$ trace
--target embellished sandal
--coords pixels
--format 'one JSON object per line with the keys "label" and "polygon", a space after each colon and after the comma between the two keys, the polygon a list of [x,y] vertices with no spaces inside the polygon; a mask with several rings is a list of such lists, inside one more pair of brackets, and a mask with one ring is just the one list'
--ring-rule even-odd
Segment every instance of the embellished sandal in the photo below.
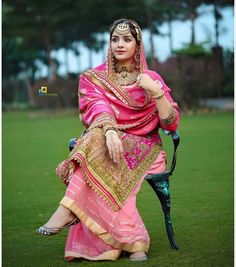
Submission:
{"label": "embellished sandal", "polygon": [[79,217],[74,218],[73,220],[62,227],[61,228],[57,228],[42,226],[36,230],[37,233],[43,235],[48,236],[57,234],[61,232],[64,228],[69,227],[73,225],[77,224],[81,221],[78,218]]}
{"label": "embellished sandal", "polygon": [[146,254],[140,257],[136,257],[132,255],[135,253],[131,254],[129,257],[129,260],[134,261],[144,261],[148,259],[147,255]]}

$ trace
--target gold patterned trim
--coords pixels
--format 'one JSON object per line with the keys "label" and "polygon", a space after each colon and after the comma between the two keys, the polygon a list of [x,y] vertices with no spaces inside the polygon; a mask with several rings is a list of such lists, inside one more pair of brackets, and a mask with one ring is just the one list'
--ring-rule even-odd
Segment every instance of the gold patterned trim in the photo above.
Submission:
{"label": "gold patterned trim", "polygon": [[108,126],[114,128],[118,128],[117,126],[116,119],[111,114],[107,113],[105,113],[105,112],[97,116],[91,125],[88,130],[90,130],[94,128],[105,128],[103,127]]}
{"label": "gold patterned trim", "polygon": [[83,210],[79,208],[75,202],[71,199],[66,196],[61,200],[60,204],[71,210],[80,220],[86,227],[106,243],[112,246],[113,248],[127,251],[131,253],[139,251],[142,251],[147,253],[149,248],[150,242],[148,239],[148,243],[143,242],[139,241],[132,243],[133,244],[121,243],[119,242],[114,239],[111,234],[104,229],[96,222],[86,214]]}
{"label": "gold patterned trim", "polygon": [[117,98],[121,100],[124,104],[131,106],[134,108],[136,108],[140,109],[140,107],[138,107],[136,103],[129,95],[127,91],[122,88],[122,87],[117,85],[108,78],[104,73],[93,70],[89,70],[88,72],[90,73],[97,79],[101,82],[116,95]]}
{"label": "gold patterned trim", "polygon": [[[108,151],[105,145],[105,137],[102,129],[98,128],[95,128],[88,132],[83,138],[83,142],[79,146],[75,146],[69,155],[69,159],[77,161],[81,166],[85,178],[88,183],[99,195],[102,198],[108,203],[113,210],[119,210],[124,204],[137,182],[154,161],[161,150],[162,145],[152,141],[147,138],[126,134],[119,131],[117,132],[124,148],[126,156],[124,156],[119,164],[119,168],[114,164],[109,156]],[[140,150],[138,155],[133,159],[133,153],[135,153],[136,149]]]}
{"label": "gold patterned trim", "polygon": [[[106,81],[99,77],[98,76],[96,72],[89,70],[88,70],[82,74],[86,75],[85,76],[89,77],[92,82],[100,86],[105,90],[111,93],[112,93],[120,100],[125,104],[127,105],[129,103],[112,87],[114,86],[109,85]],[[127,124],[117,124],[117,128],[121,130],[123,130],[133,128],[145,122],[152,119],[152,117],[156,115],[158,110],[154,109],[147,118],[145,118],[141,121],[137,123]],[[144,103],[147,104],[150,102],[151,98],[149,93],[145,93],[147,94],[147,101]],[[138,107],[135,103],[133,107],[135,109],[139,109],[144,107]],[[89,125],[85,124],[85,127],[88,128],[88,126]],[[101,86],[101,82],[103,82],[103,86]],[[84,124],[83,120],[82,123]],[[122,91],[124,91],[123,88]],[[105,75],[104,73],[103,76]]]}
{"label": "gold patterned trim", "polygon": [[90,257],[86,255],[81,254],[73,251],[66,251],[65,254],[65,258],[68,257],[82,258],[95,261],[106,260],[117,260],[119,257],[121,253],[121,250],[117,250],[115,249],[113,250],[107,251],[103,253],[98,256],[94,257]]}
{"label": "gold patterned trim", "polygon": [[172,124],[176,119],[176,114],[174,109],[172,105],[171,104],[170,112],[169,116],[165,119],[160,119],[160,122],[162,126],[168,126]]}
{"label": "gold patterned trim", "polygon": [[89,78],[93,83],[97,85],[103,89],[108,92],[111,92],[100,80],[96,78],[90,70],[86,70],[83,74],[85,76]]}

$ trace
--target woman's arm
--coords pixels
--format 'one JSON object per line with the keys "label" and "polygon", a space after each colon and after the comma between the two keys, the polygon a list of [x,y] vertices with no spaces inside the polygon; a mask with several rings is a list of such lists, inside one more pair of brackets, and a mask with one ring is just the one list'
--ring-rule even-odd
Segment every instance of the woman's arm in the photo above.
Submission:
{"label": "woman's arm", "polygon": [[165,129],[173,131],[177,129],[179,121],[179,111],[177,103],[174,102],[170,94],[170,89],[164,82],[162,78],[158,74],[153,72],[155,74],[152,78],[147,74],[140,74],[137,80],[138,85],[150,92],[154,100],[155,100],[160,120],[161,127]]}
{"label": "woman's arm", "polygon": [[103,93],[103,90],[98,85],[94,83],[91,76],[87,75],[81,75],[79,85],[78,91],[79,99],[80,117],[82,122],[86,127],[88,131],[94,128],[100,127],[104,130],[104,134],[106,139],[106,143],[111,159],[115,162],[119,163],[123,153],[123,147],[119,137],[115,129],[117,129],[117,125],[114,113],[109,104],[106,97]]}

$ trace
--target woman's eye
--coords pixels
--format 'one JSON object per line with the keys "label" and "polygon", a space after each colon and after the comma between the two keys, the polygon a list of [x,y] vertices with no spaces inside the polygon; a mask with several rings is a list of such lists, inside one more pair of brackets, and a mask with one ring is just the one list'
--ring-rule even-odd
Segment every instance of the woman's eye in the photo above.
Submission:
{"label": "woman's eye", "polygon": [[125,42],[131,42],[131,38],[125,38],[125,40],[124,38]]}
{"label": "woman's eye", "polygon": [[112,38],[112,42],[117,42],[117,38]]}

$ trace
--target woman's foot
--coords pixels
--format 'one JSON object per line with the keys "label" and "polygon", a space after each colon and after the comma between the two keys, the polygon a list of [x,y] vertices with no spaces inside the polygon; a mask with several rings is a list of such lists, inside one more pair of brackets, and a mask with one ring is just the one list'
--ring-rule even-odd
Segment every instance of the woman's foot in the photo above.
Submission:
{"label": "woman's foot", "polygon": [[136,253],[132,253],[129,257],[130,260],[133,261],[142,261],[147,260],[147,255],[143,252],[134,252]]}
{"label": "woman's foot", "polygon": [[75,224],[79,222],[79,219],[68,209],[61,205],[60,205],[56,211],[51,217],[47,223],[36,230],[37,233],[48,236],[58,234],[63,228],[68,227]]}
{"label": "woman's foot", "polygon": [[43,226],[50,228],[58,228],[58,229],[62,228],[67,224],[74,220],[76,216],[67,208],[62,205],[59,205],[59,206],[52,216],[50,218],[46,224]]}

